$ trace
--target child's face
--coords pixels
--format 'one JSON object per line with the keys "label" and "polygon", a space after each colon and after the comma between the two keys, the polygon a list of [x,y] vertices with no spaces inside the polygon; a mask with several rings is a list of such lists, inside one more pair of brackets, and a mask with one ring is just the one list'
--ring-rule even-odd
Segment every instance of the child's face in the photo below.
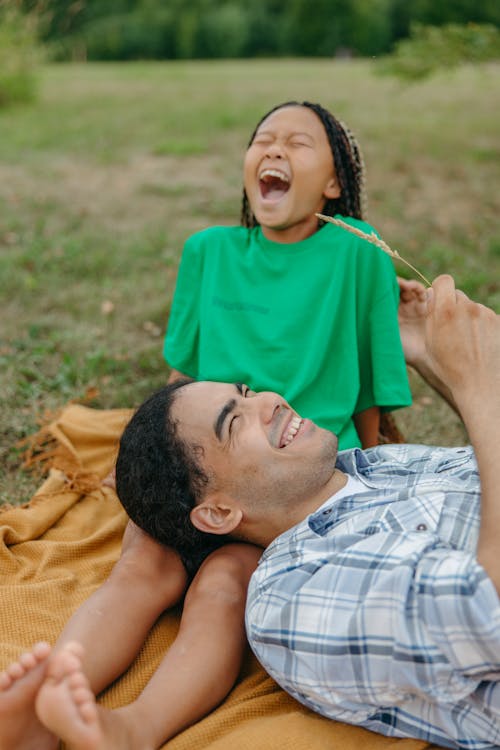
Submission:
{"label": "child's face", "polygon": [[246,153],[244,163],[244,185],[250,206],[266,237],[279,242],[290,242],[299,241],[313,234],[317,228],[318,221],[314,214],[321,211],[327,198],[339,198],[340,192],[336,177],[332,154],[326,133],[320,120],[312,110],[301,106],[291,106],[277,110],[263,121]]}

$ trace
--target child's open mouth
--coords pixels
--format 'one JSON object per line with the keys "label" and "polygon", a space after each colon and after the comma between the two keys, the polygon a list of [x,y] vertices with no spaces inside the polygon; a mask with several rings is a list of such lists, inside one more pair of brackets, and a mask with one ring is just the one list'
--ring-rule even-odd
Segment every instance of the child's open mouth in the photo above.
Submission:
{"label": "child's open mouth", "polygon": [[269,200],[279,200],[289,190],[290,184],[289,178],[285,173],[280,170],[267,168],[263,170],[259,176],[259,183],[262,197]]}

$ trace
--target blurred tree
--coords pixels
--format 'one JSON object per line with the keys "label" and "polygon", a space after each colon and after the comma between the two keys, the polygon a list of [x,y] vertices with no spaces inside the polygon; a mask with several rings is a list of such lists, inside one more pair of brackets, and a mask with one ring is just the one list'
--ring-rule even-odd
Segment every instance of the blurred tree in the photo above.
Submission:
{"label": "blurred tree", "polygon": [[377,55],[388,52],[398,40],[408,37],[412,21],[439,26],[452,23],[487,23],[500,26],[500,0],[354,0],[289,0],[195,0],[16,0],[28,11],[36,11],[43,22],[40,26],[42,39],[50,43],[56,57],[78,58],[87,55],[94,59],[225,57],[265,55],[284,55],[329,56],[340,54]]}
{"label": "blurred tree", "polygon": [[227,3],[220,7],[207,9],[200,19],[199,24],[199,36],[196,56],[204,58],[228,58],[243,57],[247,53],[249,36],[249,14],[246,7],[234,3]]}
{"label": "blurred tree", "polygon": [[391,18],[392,0],[319,0],[311,7],[309,0],[292,0],[286,18],[288,30],[288,48],[293,54],[316,55],[332,55],[346,53],[365,55],[375,55],[388,50],[392,40]]}
{"label": "blurred tree", "polygon": [[408,2],[408,0],[391,0],[388,11],[389,20],[391,27],[391,41],[394,42],[409,35],[411,21],[412,3]]}
{"label": "blurred tree", "polygon": [[439,26],[446,24],[488,23],[500,26],[500,0],[438,0],[413,0],[412,7],[411,20],[427,25]]}
{"label": "blurred tree", "polygon": [[36,15],[22,13],[18,3],[8,0],[0,0],[0,108],[19,102],[27,102],[34,98],[36,91],[36,70],[41,57],[41,52],[37,42]]}
{"label": "blurred tree", "polygon": [[479,63],[500,58],[500,30],[492,24],[449,24],[441,26],[424,26],[415,23],[411,29],[411,37],[398,42],[394,54],[379,63],[379,73],[395,75],[408,81],[415,81],[423,79],[441,69],[449,70],[464,62]]}
{"label": "blurred tree", "polygon": [[168,8],[141,7],[131,12],[99,17],[91,21],[85,26],[84,35],[84,43],[88,59],[97,60],[162,59],[174,58],[176,54],[176,42],[177,36],[174,17]]}
{"label": "blurred tree", "polygon": [[345,30],[350,20],[351,0],[317,0],[312,7],[309,0],[291,0],[287,17],[288,36],[286,45],[288,49],[294,50],[294,54],[309,56],[332,56],[340,46],[347,46],[347,39]]}
{"label": "blurred tree", "polygon": [[281,0],[254,0],[248,7],[248,22],[249,22],[246,53],[250,56],[278,55],[287,53],[293,54],[292,50],[286,47],[287,40],[286,21],[288,13],[288,5]]}
{"label": "blurred tree", "polygon": [[376,55],[386,52],[390,49],[393,34],[391,14],[391,0],[357,0],[352,5],[351,17],[350,22],[346,30],[348,37],[349,46],[353,48],[357,54],[366,55]]}

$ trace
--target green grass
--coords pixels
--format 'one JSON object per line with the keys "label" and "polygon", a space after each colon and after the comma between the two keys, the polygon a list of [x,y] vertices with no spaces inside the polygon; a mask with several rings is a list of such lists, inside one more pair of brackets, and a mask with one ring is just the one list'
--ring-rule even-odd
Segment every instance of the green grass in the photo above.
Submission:
{"label": "green grass", "polygon": [[[100,393],[90,404],[105,408],[136,405],[168,376],[161,349],[182,244],[190,233],[210,224],[238,222],[243,151],[257,119],[272,105],[292,98],[319,101],[348,123],[361,140],[368,169],[369,218],[389,243],[429,277],[444,271],[453,273],[463,290],[500,311],[500,237],[498,108],[492,95],[500,75],[499,66],[465,67],[411,87],[373,74],[370,62],[335,62],[328,60],[251,61],[151,63],[48,66],[43,71],[38,102],[0,112],[0,287],[2,318],[0,333],[0,376],[3,407],[0,413],[0,502],[27,501],[38,480],[19,471],[20,454],[15,442],[33,431],[45,413],[84,396],[88,387],[96,387]],[[466,438],[455,416],[416,378],[412,378],[416,405],[398,414],[398,421],[410,441],[458,443]]]}

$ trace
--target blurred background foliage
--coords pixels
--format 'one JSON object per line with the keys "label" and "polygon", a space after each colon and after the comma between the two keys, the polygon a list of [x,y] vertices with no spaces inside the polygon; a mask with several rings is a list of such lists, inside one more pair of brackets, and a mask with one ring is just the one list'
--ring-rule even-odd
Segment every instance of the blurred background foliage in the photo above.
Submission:
{"label": "blurred background foliage", "polygon": [[[345,0],[283,0],[180,0],[2,0],[4,5],[14,6],[37,19],[40,40],[49,45],[52,57],[62,60],[196,59],[271,56],[376,56],[391,53],[400,40],[409,38],[415,25],[439,27],[465,24],[488,25],[493,29],[500,27],[500,1],[491,0]],[[422,32],[417,32],[417,43],[422,46]]]}
{"label": "blurred background foliage", "polygon": [[22,15],[14,3],[0,3],[0,108],[15,102],[30,100],[34,98],[36,86],[36,73],[37,65],[41,58],[41,48],[37,35],[37,17],[32,14]]}
{"label": "blurred background foliage", "polygon": [[452,69],[465,62],[479,63],[500,58],[500,35],[498,27],[491,24],[460,24],[454,23],[438,27],[414,24],[411,29],[410,37],[399,41],[396,45],[393,54],[381,59],[378,71],[384,74],[392,74],[407,80],[419,80],[427,77],[440,68]]}
{"label": "blurred background foliage", "polygon": [[0,0],[0,107],[33,98],[36,87],[36,64],[42,52],[51,61],[102,61],[163,60],[275,57],[380,57],[379,73],[395,75],[408,81],[424,79],[439,68],[453,67],[462,62],[481,62],[500,58],[500,0],[381,0],[315,0],[314,6],[306,0],[193,0],[35,0]]}

